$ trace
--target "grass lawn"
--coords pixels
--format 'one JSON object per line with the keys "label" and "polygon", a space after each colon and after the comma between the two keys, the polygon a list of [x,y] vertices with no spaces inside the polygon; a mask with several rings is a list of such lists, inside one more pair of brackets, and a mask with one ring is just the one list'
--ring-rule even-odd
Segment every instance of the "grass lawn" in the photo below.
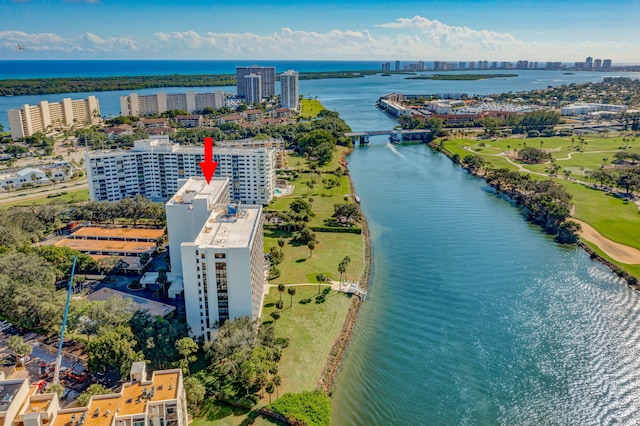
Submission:
{"label": "grass lawn", "polygon": [[208,400],[203,403],[201,410],[201,416],[194,418],[190,426],[237,426],[251,424],[259,426],[272,425],[280,425],[281,423],[270,420],[257,415],[257,413],[243,409],[232,407],[214,400]]}
{"label": "grass lawn", "polygon": [[[281,271],[281,276],[272,282],[277,283],[297,284],[308,282],[315,282],[315,276],[321,272],[335,279],[340,278],[337,268],[340,261],[347,255],[352,259],[348,269],[348,277],[359,278],[365,270],[364,257],[364,236],[360,234],[321,232],[316,232],[316,246],[311,257],[307,245],[301,245],[292,241],[292,233],[274,230],[266,230],[264,240],[265,252],[269,252],[271,247],[277,247],[277,241],[280,237],[285,239],[286,243],[283,249],[284,259],[278,267]],[[325,226],[325,220],[330,218],[334,211],[334,204],[345,203],[345,195],[350,193],[348,176],[339,177],[342,186],[329,189],[325,189],[321,179],[337,179],[336,175],[325,173],[300,173],[298,178],[291,182],[295,187],[294,192],[287,196],[280,197],[267,207],[267,210],[288,211],[290,203],[297,198],[301,198],[308,202],[312,199],[312,210],[315,214],[309,225],[314,226]],[[306,159],[293,155],[288,158],[288,166],[302,170],[307,170]],[[348,150],[343,147],[339,147],[338,153],[328,167],[333,171],[338,167],[340,159]],[[313,178],[317,183],[313,189],[308,188],[304,183]]]}
{"label": "grass lawn", "polygon": [[619,243],[640,249],[640,216],[637,205],[604,192],[573,182],[557,179],[568,191],[573,197],[571,201],[575,207],[574,216],[590,224],[604,236]]}
{"label": "grass lawn", "polygon": [[[291,298],[286,292],[282,295],[285,306],[281,317],[275,326],[275,332],[278,337],[288,337],[290,341],[289,346],[283,351],[283,355],[279,365],[279,373],[282,377],[282,385],[279,390],[279,395],[288,392],[296,392],[314,390],[321,373],[333,343],[338,335],[351,302],[351,298],[344,294],[332,291],[327,294],[324,303],[316,303],[315,298],[318,294],[318,285],[296,286],[296,294],[293,298],[293,306],[289,307]],[[275,309],[275,303],[281,295],[274,286],[265,298],[262,318],[263,322],[273,322],[269,313]],[[299,301],[310,298],[311,302],[303,304]]]}
{"label": "grass lawn", "polygon": [[45,194],[40,198],[33,198],[25,200],[20,200],[13,202],[0,205],[0,209],[7,209],[11,207],[20,206],[45,205],[48,204],[63,204],[80,202],[89,200],[89,193],[88,189],[84,189],[72,191],[65,191],[63,188],[60,193],[67,192],[59,196],[52,197],[48,198]]}
{"label": "grass lawn", "polygon": [[305,118],[314,118],[318,115],[321,110],[327,109],[316,99],[308,99],[302,98],[300,105],[300,115]]}
{"label": "grass lawn", "polygon": [[347,255],[352,259],[346,272],[349,279],[361,277],[365,268],[363,235],[343,233],[316,232],[317,243],[311,257],[309,248],[305,245],[300,245],[291,241],[290,234],[274,230],[266,230],[264,239],[265,252],[269,252],[271,247],[278,247],[277,240],[281,237],[285,238],[286,242],[283,248],[284,259],[278,266],[281,272],[281,276],[270,283],[274,284],[283,283],[287,284],[314,283],[316,274],[322,273],[334,279],[339,279],[338,264]]}

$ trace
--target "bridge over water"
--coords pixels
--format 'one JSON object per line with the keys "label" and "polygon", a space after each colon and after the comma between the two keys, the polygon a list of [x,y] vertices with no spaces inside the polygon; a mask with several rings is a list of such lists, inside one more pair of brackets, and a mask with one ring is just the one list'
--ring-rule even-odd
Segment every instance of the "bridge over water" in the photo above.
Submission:
{"label": "bridge over water", "polygon": [[431,131],[427,129],[396,129],[392,130],[382,130],[359,132],[349,132],[345,133],[345,136],[352,137],[353,143],[366,144],[370,142],[369,138],[372,136],[388,135],[391,142],[398,143],[409,140],[423,140],[425,135]]}

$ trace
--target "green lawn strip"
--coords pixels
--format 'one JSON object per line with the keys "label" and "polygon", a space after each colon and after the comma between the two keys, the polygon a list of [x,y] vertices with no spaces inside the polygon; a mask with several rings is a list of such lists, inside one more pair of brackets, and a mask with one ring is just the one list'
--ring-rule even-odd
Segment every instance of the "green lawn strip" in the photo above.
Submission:
{"label": "green lawn strip", "polygon": [[282,423],[266,418],[260,416],[254,411],[249,411],[245,409],[230,406],[214,399],[209,399],[202,403],[199,416],[194,418],[190,426],[237,426],[251,424],[259,426],[274,425],[282,425]]}
{"label": "green lawn strip", "polygon": [[[282,358],[279,364],[278,373],[282,378],[282,383],[277,392],[272,395],[272,401],[287,392],[297,392],[315,389],[316,383],[321,373],[332,346],[340,331],[351,302],[350,297],[334,291],[328,292],[323,303],[316,303],[315,298],[318,294],[318,285],[296,286],[296,294],[293,298],[293,306],[290,308],[291,298],[286,292],[282,295],[285,306],[275,328],[276,336],[290,338],[288,347],[284,349]],[[258,426],[280,424],[269,419],[257,416],[255,412],[232,407],[214,400],[207,400],[203,405],[199,416],[195,418],[191,426],[238,426],[252,421]],[[271,288],[270,293],[265,296],[262,321],[267,322],[273,321],[269,314],[275,309],[275,302],[281,297],[276,288]],[[265,405],[270,402],[266,392],[259,405]],[[301,304],[300,300],[311,298],[311,303]]]}
{"label": "green lawn strip", "polygon": [[[279,395],[289,392],[297,392],[315,389],[316,383],[319,378],[332,346],[339,333],[352,300],[346,295],[333,291],[327,294],[323,303],[316,303],[315,298],[318,294],[318,285],[309,286],[295,286],[296,294],[293,298],[293,306],[290,308],[290,296],[285,292],[282,297],[285,304],[281,317],[275,326],[275,332],[278,337],[288,337],[290,341],[289,346],[284,349],[282,358],[279,364],[279,373],[282,378],[282,385],[278,391]],[[279,299],[280,295],[276,288],[271,288],[270,292],[266,297],[261,321],[273,321],[269,315],[275,308],[275,302]],[[311,302],[303,304],[299,301],[310,298]]]}
{"label": "green lawn strip", "polygon": [[301,101],[300,110],[300,115],[305,118],[313,118],[317,116],[321,110],[327,109],[316,99],[304,99],[304,97]]}
{"label": "green lawn strip", "polygon": [[339,279],[338,264],[347,255],[352,259],[347,270],[348,277],[360,277],[364,270],[364,236],[360,234],[324,232],[316,232],[317,243],[311,257],[309,248],[305,245],[300,245],[291,241],[290,234],[275,230],[266,230],[264,240],[265,252],[269,252],[272,246],[278,247],[277,240],[281,237],[285,238],[286,242],[283,248],[284,259],[278,266],[281,272],[281,276],[270,283],[275,284],[279,283],[292,284],[311,282],[315,282],[315,276],[321,272],[337,280]]}
{"label": "green lawn strip", "polygon": [[84,189],[71,191],[66,191],[65,189],[61,189],[59,193],[62,195],[51,197],[44,195],[42,197],[20,200],[13,202],[0,205],[0,209],[7,209],[11,207],[20,206],[45,205],[48,204],[61,204],[81,202],[90,200],[88,189]]}
{"label": "green lawn strip", "polygon": [[636,277],[640,276],[640,265],[631,265],[618,262],[611,258],[594,244],[583,239],[581,240],[590,247],[599,255],[603,258],[617,265],[628,273]]}

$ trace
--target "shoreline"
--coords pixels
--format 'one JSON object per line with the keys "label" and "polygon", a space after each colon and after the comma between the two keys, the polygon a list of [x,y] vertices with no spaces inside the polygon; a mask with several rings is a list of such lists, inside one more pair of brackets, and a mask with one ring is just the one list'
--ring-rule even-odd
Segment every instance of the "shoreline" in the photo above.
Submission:
{"label": "shoreline", "polygon": [[[340,331],[331,348],[331,350],[316,385],[316,389],[321,391],[330,396],[332,392],[332,388],[337,374],[339,370],[356,322],[359,309],[362,302],[359,296],[353,296],[352,301]],[[370,234],[366,217],[362,213],[362,234],[364,239],[365,249],[365,268],[360,281],[361,287],[368,288],[371,275],[372,263]],[[353,148],[345,152],[340,160],[341,165],[348,171],[346,157],[353,152]],[[350,173],[349,172],[348,177],[351,196],[355,199],[355,193]],[[361,211],[360,204],[356,204]]]}
{"label": "shoreline", "polygon": [[[608,255],[607,251],[596,242],[589,240],[581,235],[580,238],[576,244],[576,245],[584,250],[590,257],[590,258],[599,262],[608,268],[614,273],[625,280],[628,286],[636,290],[640,290],[640,286],[638,283],[638,277],[637,277],[626,271],[619,265],[602,257],[584,241],[588,241],[596,246],[601,251]],[[452,158],[453,154],[445,148],[430,142],[427,145],[436,151],[442,153],[450,159]],[[460,165],[461,168],[465,169],[469,173],[481,179],[486,182],[484,178],[477,173],[465,168]],[[587,224],[590,228],[591,226],[587,223],[569,216],[571,220]],[[612,243],[619,244],[612,241]]]}

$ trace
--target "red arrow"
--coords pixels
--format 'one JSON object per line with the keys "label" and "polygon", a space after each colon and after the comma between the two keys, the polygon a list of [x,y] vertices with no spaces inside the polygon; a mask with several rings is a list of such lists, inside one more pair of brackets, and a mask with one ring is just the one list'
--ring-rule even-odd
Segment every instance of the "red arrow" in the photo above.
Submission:
{"label": "red arrow", "polygon": [[208,184],[209,184],[214,174],[217,167],[218,163],[213,161],[213,137],[204,137],[204,161],[198,163],[201,168],[204,176]]}

